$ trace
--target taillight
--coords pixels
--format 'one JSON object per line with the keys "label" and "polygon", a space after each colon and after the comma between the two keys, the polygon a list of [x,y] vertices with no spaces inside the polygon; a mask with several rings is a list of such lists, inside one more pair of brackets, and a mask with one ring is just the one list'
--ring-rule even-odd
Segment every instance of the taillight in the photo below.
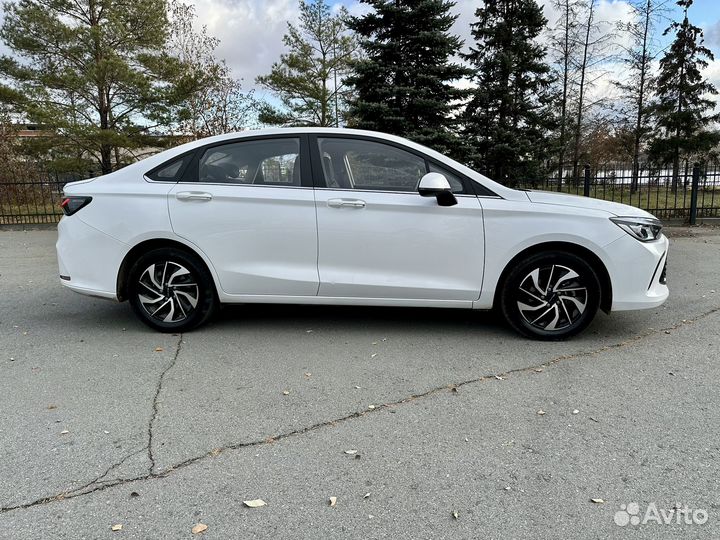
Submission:
{"label": "taillight", "polygon": [[67,196],[62,199],[60,205],[63,210],[64,214],[68,216],[72,215],[81,209],[86,206],[92,201],[92,197],[76,196]]}

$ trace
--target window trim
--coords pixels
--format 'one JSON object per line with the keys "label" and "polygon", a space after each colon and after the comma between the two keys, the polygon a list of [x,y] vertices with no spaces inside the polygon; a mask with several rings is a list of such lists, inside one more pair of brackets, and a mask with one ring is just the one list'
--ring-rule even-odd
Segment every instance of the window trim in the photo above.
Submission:
{"label": "window trim", "polygon": [[324,171],[321,160],[318,139],[351,139],[387,145],[414,155],[425,161],[426,174],[429,170],[429,163],[447,170],[458,177],[462,183],[464,193],[455,193],[456,196],[491,197],[498,197],[498,195],[447,164],[433,158],[422,152],[399,143],[378,137],[354,134],[343,134],[335,132],[323,133],[312,132],[308,137],[311,158],[313,187],[319,189],[338,191],[407,194],[417,192],[411,191],[375,190],[352,188],[332,187],[326,186]]}

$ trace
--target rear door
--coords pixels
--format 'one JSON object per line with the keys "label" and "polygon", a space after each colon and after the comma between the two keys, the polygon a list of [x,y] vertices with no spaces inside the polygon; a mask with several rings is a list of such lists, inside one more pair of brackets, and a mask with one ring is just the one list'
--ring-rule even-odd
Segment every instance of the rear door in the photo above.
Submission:
{"label": "rear door", "polygon": [[274,295],[313,296],[317,294],[319,283],[317,268],[317,232],[314,199],[309,172],[309,158],[303,136],[243,138],[210,146],[196,153],[182,179],[169,193],[169,211],[174,232],[197,246],[207,255],[215,269],[224,292],[239,295]]}
{"label": "rear door", "polygon": [[[479,297],[483,273],[484,244],[482,210],[477,198],[465,180],[414,152],[378,139],[318,135],[310,137],[316,188],[319,251],[318,266],[320,281],[319,296],[457,301],[471,302]],[[454,189],[458,202],[455,206],[439,206],[434,197],[421,197],[416,190],[420,178],[429,170],[444,173]]]}

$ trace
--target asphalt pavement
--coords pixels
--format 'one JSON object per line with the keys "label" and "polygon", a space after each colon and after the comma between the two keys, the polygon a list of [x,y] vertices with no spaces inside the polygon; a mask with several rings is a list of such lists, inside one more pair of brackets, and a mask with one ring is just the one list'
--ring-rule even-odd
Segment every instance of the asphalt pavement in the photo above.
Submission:
{"label": "asphalt pavement", "polygon": [[[53,231],[0,231],[0,539],[163,538],[720,538],[720,277],[720,228],[670,229],[669,301],[658,309],[600,315],[584,334],[566,343],[541,343],[518,337],[493,314],[457,310],[260,305],[228,306],[210,325],[183,335],[159,335],[136,321],[128,305],[76,295],[58,284]],[[242,502],[259,499],[266,505],[251,509]],[[193,535],[192,528],[201,524],[208,528]]]}

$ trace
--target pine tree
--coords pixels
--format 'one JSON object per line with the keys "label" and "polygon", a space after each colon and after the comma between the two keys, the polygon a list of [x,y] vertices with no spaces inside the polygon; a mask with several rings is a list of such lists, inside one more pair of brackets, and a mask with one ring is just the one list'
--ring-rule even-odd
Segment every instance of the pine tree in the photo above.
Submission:
{"label": "pine tree", "polygon": [[469,74],[468,69],[450,59],[458,54],[462,43],[458,37],[450,34],[449,30],[456,18],[449,12],[455,3],[442,0],[361,0],[374,9],[365,15],[351,19],[349,26],[359,37],[364,57],[354,65],[354,73],[347,80],[355,88],[355,98],[351,104],[350,114],[352,127],[386,132],[406,137],[449,155],[460,156],[457,132],[459,103],[468,93],[457,86],[458,81]]}
{"label": "pine tree", "polygon": [[554,123],[549,107],[551,96],[549,87],[552,81],[550,69],[545,60],[546,50],[536,41],[547,21],[535,0],[499,0],[495,2],[487,2],[475,12],[477,20],[472,26],[472,34],[476,42],[464,58],[476,68],[474,79],[476,88],[464,114],[467,135],[473,150],[469,157],[475,165],[497,181],[514,181],[539,175],[548,144],[547,136]]}
{"label": "pine tree", "polygon": [[62,144],[81,161],[91,158],[98,163],[103,173],[108,173],[121,164],[124,152],[154,144],[147,136],[153,127],[170,125],[173,106],[179,101],[183,85],[179,83],[179,63],[167,55],[164,50],[168,26],[166,0],[135,0],[131,2],[111,0],[16,0],[4,4],[5,14],[0,36],[14,55],[0,58],[0,96],[12,104],[27,121],[39,124],[57,135],[55,150]]}
{"label": "pine tree", "polygon": [[650,155],[661,163],[672,163],[672,189],[677,190],[681,158],[706,152],[720,142],[719,132],[706,129],[713,123],[720,119],[720,115],[713,113],[715,102],[706,96],[719,94],[717,89],[701,75],[701,70],[708,66],[708,61],[714,60],[712,52],[703,45],[703,31],[689,22],[688,10],[693,0],[680,0],[676,3],[684,9],[684,16],[682,22],[673,22],[664,34],[675,31],[675,38],[670,47],[660,61],[660,71],[657,82],[657,99],[651,108],[659,129],[659,135],[652,140],[649,150]]}
{"label": "pine tree", "polygon": [[353,36],[348,34],[345,22],[348,14],[344,7],[334,15],[325,0],[300,1],[300,22],[298,27],[288,23],[288,33],[282,38],[288,50],[273,66],[270,73],[257,78],[257,82],[275,93],[282,101],[282,109],[267,104],[261,109],[260,121],[270,124],[324,126],[338,126],[343,116],[349,90],[341,81],[349,70],[349,66],[356,53],[357,45]]}

